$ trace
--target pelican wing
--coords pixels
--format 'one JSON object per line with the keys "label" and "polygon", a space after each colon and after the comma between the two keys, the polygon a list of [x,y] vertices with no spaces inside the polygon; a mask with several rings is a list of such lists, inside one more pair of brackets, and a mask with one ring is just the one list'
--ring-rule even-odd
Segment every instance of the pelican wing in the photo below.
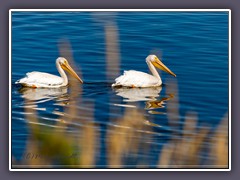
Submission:
{"label": "pelican wing", "polygon": [[124,74],[119,77],[115,79],[115,84],[111,85],[114,86],[119,86],[136,87],[146,87],[155,86],[159,86],[159,79],[149,74],[143,72],[131,70],[129,71],[124,71]]}
{"label": "pelican wing", "polygon": [[33,85],[37,87],[44,87],[55,86],[59,85],[63,83],[63,79],[61,77],[47,73],[37,72],[34,71],[34,72],[27,73],[25,77],[17,81],[16,84],[22,84],[24,86],[31,86]]}

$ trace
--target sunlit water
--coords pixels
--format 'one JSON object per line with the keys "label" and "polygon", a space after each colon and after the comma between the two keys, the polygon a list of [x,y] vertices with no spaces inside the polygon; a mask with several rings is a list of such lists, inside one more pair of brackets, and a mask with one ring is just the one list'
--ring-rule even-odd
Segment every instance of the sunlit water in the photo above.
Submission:
{"label": "sunlit water", "polygon": [[[12,125],[12,157],[19,163],[24,162],[24,154],[27,154],[32,132],[29,125],[36,122],[26,119],[26,108],[36,110],[40,126],[47,126],[61,130],[57,123],[61,119],[67,121],[67,111],[73,104],[77,110],[77,116],[86,121],[94,122],[94,130],[97,135],[95,158],[96,167],[108,167],[109,162],[108,140],[109,132],[118,126],[128,109],[131,113],[135,108],[144,117],[142,130],[147,134],[153,134],[150,136],[142,136],[138,152],[130,152],[124,159],[123,164],[128,167],[133,167],[137,164],[143,164],[147,167],[156,167],[164,145],[168,144],[171,139],[181,139],[188,114],[196,115],[196,125],[198,129],[205,128],[210,129],[210,134],[214,132],[219,123],[228,112],[228,14],[224,12],[130,12],[106,13],[74,12],[14,12],[12,16]],[[80,89],[74,92],[72,98],[70,94],[71,87],[59,89],[22,89],[13,83],[28,72],[33,71],[41,71],[58,75],[55,65],[55,60],[60,54],[59,44],[64,39],[69,41],[77,73],[83,78],[85,84],[79,85]],[[135,88],[113,89],[111,85],[116,77],[125,70],[133,69],[148,72],[147,65],[145,59],[150,52],[156,54],[178,76],[175,78],[164,72],[160,72],[164,85],[158,88],[134,89]],[[107,66],[107,43],[106,33],[113,30],[117,36],[115,42],[111,42],[110,46],[117,44],[118,50],[113,54],[111,67]],[[68,132],[79,136],[78,127],[84,126],[83,122],[72,120]],[[214,158],[210,153],[204,151],[197,156],[200,160],[199,165],[203,164]],[[148,150],[144,149],[147,143]],[[118,59],[119,63],[113,60]]]}

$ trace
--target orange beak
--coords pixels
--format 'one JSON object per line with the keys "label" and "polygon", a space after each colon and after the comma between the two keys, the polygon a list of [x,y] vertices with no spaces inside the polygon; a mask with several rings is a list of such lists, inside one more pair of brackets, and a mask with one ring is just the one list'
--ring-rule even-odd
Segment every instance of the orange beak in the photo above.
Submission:
{"label": "orange beak", "polygon": [[176,77],[176,74],[175,74],[168,68],[156,57],[154,62],[153,63],[154,66],[172,75],[175,77]]}
{"label": "orange beak", "polygon": [[78,76],[76,72],[72,69],[70,65],[66,62],[66,63],[61,65],[62,68],[71,74],[71,75],[82,83],[83,83],[82,79]]}

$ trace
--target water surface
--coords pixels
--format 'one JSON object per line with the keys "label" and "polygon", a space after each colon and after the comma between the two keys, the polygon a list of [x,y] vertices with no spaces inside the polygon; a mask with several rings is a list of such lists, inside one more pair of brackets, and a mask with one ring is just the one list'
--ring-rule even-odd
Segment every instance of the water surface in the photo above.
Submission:
{"label": "water surface", "polygon": [[[223,12],[12,12],[12,128],[12,155],[14,164],[31,166],[31,161],[35,164],[53,165],[80,164],[84,166],[88,163],[97,168],[118,167],[133,167],[156,168],[158,164],[164,165],[164,157],[177,143],[181,147],[187,147],[183,152],[187,157],[186,152],[193,146],[189,146],[188,140],[195,142],[200,141],[198,135],[203,134],[202,147],[193,157],[199,161],[172,160],[171,165],[197,165],[189,167],[202,167],[221,164],[216,162],[216,154],[210,152],[216,147],[216,132],[227,133],[228,123],[222,125],[223,129],[218,129],[228,112],[228,12]],[[23,77],[27,72],[36,71],[46,72],[58,75],[55,65],[56,58],[64,54],[69,55],[77,72],[84,80],[84,84],[77,87],[72,86],[59,89],[26,89],[14,84],[15,81]],[[164,85],[158,88],[134,89],[130,88],[114,89],[111,86],[115,78],[126,70],[134,69],[140,71],[149,72],[144,59],[153,52],[178,76],[175,78],[164,72],[159,71]],[[74,143],[74,147],[81,147],[81,152],[76,148],[77,157],[88,155],[90,160],[71,160],[61,161],[61,150],[53,153],[46,153],[38,143],[44,144],[45,140],[35,137],[33,124],[44,129],[40,134],[50,138],[55,136],[53,132],[65,132]],[[40,158],[35,161],[25,156],[29,154],[49,154],[49,158]],[[29,118],[35,113],[38,120]],[[68,148],[69,140],[62,146]],[[178,156],[183,156],[180,151]],[[45,126],[51,128],[46,130]],[[53,154],[57,157],[52,158]]]}

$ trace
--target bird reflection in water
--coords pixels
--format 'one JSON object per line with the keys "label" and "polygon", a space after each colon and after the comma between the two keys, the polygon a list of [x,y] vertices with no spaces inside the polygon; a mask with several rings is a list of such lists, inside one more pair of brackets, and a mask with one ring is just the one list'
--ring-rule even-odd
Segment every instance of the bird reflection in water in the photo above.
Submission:
{"label": "bird reflection in water", "polygon": [[156,99],[159,95],[162,89],[162,87],[144,88],[133,88],[124,87],[120,88],[114,88],[116,95],[120,96],[124,98],[123,101],[126,102],[130,102],[145,101],[156,100]]}
{"label": "bird reflection in water", "polygon": [[36,101],[36,103],[40,103],[50,101],[54,99],[55,99],[59,102],[63,103],[64,104],[68,104],[69,98],[68,92],[68,88],[67,87],[57,88],[33,88],[23,87],[18,90],[21,95],[21,97],[29,101]]}
{"label": "bird reflection in water", "polygon": [[153,109],[164,108],[165,108],[165,102],[175,97],[174,96],[173,94],[169,94],[169,97],[164,97],[159,100],[149,101],[146,102],[145,110],[146,109],[150,111],[147,111],[151,114],[165,114],[164,112],[154,111],[153,110]]}
{"label": "bird reflection in water", "polygon": [[146,88],[130,88],[126,87],[118,88],[114,88],[116,95],[123,97],[123,101],[126,102],[134,102],[145,101],[145,109],[150,111],[147,111],[152,114],[164,114],[163,112],[155,111],[152,110],[155,109],[164,108],[165,106],[166,101],[170,100],[170,99],[174,98],[174,94],[169,94],[169,96],[167,97],[163,97],[159,99],[161,90],[162,90],[162,86],[158,87]]}

